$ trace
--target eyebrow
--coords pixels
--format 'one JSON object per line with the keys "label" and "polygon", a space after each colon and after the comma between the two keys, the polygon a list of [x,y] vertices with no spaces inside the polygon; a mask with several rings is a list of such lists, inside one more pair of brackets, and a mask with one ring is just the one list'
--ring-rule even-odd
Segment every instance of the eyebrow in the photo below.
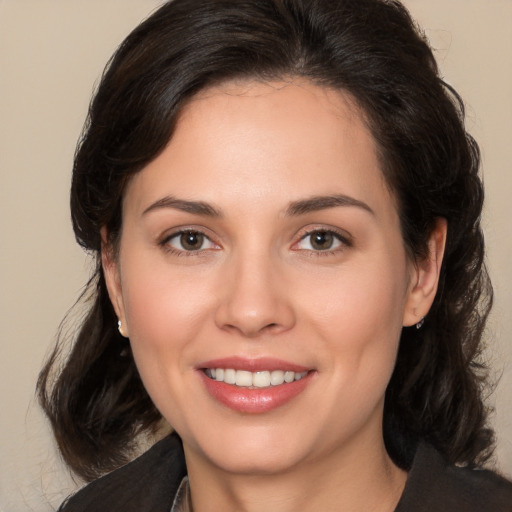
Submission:
{"label": "eyebrow", "polygon": [[[291,202],[285,210],[285,216],[298,216],[317,211],[338,207],[355,207],[360,208],[374,215],[374,211],[364,202],[346,195],[338,194],[326,196],[315,196],[307,199]],[[208,203],[201,201],[193,201],[178,199],[172,196],[166,196],[153,203],[143,211],[142,216],[152,211],[169,208],[180,210],[192,214],[218,218],[223,216],[221,211]]]}
{"label": "eyebrow", "polygon": [[142,216],[150,212],[157,210],[169,208],[180,210],[192,214],[213,217],[222,217],[222,212],[211,205],[202,201],[193,201],[178,199],[171,196],[167,196],[160,199],[153,203],[143,211]]}
{"label": "eyebrow", "polygon": [[298,216],[313,212],[336,207],[355,207],[363,209],[373,215],[376,213],[364,202],[349,196],[341,194],[335,194],[337,195],[321,196],[316,196],[303,200],[294,201],[290,203],[285,212],[285,215],[290,216]]}

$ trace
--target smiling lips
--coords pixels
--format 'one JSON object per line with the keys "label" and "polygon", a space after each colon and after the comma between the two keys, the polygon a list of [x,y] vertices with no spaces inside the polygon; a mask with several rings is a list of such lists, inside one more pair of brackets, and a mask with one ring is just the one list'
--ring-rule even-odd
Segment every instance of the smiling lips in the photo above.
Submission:
{"label": "smiling lips", "polygon": [[276,386],[294,382],[303,378],[307,375],[308,371],[299,372],[279,370],[250,372],[251,371],[219,368],[209,368],[205,370],[205,374],[212,379],[224,383],[241,387],[258,388],[267,388],[271,386]]}
{"label": "smiling lips", "polygon": [[217,401],[231,409],[238,412],[255,414],[268,412],[284,405],[301,393],[312,380],[316,372],[305,367],[274,359],[260,359],[256,360],[237,358],[230,358],[207,362],[201,365],[198,372],[209,394]]}

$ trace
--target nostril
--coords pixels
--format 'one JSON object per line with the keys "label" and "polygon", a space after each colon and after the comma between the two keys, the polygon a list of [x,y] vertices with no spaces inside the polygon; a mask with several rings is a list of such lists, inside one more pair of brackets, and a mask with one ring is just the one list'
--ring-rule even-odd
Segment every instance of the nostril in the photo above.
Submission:
{"label": "nostril", "polygon": [[265,293],[252,288],[246,289],[240,285],[230,293],[226,291],[226,295],[221,298],[216,306],[215,315],[215,324],[223,330],[232,332],[237,331],[248,337],[256,337],[262,334],[277,334],[290,328],[294,325],[295,317],[292,306],[286,297],[277,296],[276,292],[265,287]]}

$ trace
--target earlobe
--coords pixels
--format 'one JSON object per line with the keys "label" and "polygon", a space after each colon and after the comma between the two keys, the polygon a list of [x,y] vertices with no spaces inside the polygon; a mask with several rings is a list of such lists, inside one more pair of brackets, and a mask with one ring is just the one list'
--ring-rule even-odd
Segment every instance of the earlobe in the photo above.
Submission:
{"label": "earlobe", "polygon": [[121,281],[120,277],[119,266],[114,253],[114,250],[111,244],[108,240],[108,234],[106,229],[104,226],[101,230],[101,237],[102,241],[101,248],[101,259],[103,272],[110,299],[117,316],[123,327],[123,335],[127,337],[127,326],[122,295]]}
{"label": "earlobe", "polygon": [[417,324],[426,316],[433,302],[437,292],[447,233],[447,223],[445,218],[437,218],[434,228],[430,235],[428,245],[428,254],[426,258],[416,262],[404,311],[403,326],[411,326]]}

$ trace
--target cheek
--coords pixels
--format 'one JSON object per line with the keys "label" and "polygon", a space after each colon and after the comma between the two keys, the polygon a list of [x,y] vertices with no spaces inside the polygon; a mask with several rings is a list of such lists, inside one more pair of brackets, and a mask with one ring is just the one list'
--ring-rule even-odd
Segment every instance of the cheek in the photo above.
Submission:
{"label": "cheek", "polygon": [[162,262],[149,261],[145,266],[144,255],[133,254],[123,260],[122,284],[123,298],[131,336],[142,342],[151,340],[162,340],[167,344],[172,343],[182,337],[186,337],[189,330],[199,328],[199,319],[207,305],[207,300],[209,296],[207,284],[199,277],[194,279],[189,272],[183,273]]}
{"label": "cheek", "polygon": [[185,275],[163,263],[153,261],[134,252],[123,259],[122,276],[123,301],[132,348],[138,369],[146,387],[155,401],[158,402],[159,389],[168,391],[171,385],[180,386],[179,382],[171,383],[179,373],[190,368],[191,353],[193,346],[190,341],[198,338],[207,321],[211,309],[209,301],[213,295],[204,279],[199,278],[191,279],[190,271]]}
{"label": "cheek", "polygon": [[366,379],[368,384],[380,382],[385,388],[393,370],[401,332],[407,285],[406,273],[401,270],[406,267],[398,264],[394,267],[391,263],[387,265],[362,265],[357,268],[352,267],[345,272],[342,268],[333,278],[323,280],[324,287],[313,286],[305,288],[301,291],[304,317],[308,318],[312,331],[320,334],[326,351],[332,354],[331,366],[332,372],[338,372],[339,385],[354,384],[358,382],[363,386]]}
{"label": "cheek", "polygon": [[136,266],[136,272],[129,272],[137,262],[135,258],[129,258],[125,264],[125,278],[123,284],[123,297],[130,334],[130,341],[135,361],[140,375],[146,389],[155,405],[174,428],[183,430],[183,411],[189,411],[187,400],[192,372],[191,365],[196,347],[192,340],[206,337],[200,333],[206,324],[210,308],[205,299],[212,296],[211,291],[200,279],[191,281],[190,276],[186,279],[178,273],[170,271],[162,266],[144,270],[140,265]]}
{"label": "cheek", "polygon": [[353,331],[354,336],[359,332],[363,338],[369,331],[375,330],[384,333],[391,329],[395,331],[401,328],[407,288],[406,272],[399,270],[405,267],[397,263],[395,272],[391,263],[387,266],[383,264],[377,266],[370,263],[364,264],[352,265],[324,276],[314,276],[310,283],[305,283],[300,292],[306,315],[309,310],[311,319],[317,319],[319,324],[331,329],[343,331]]}

